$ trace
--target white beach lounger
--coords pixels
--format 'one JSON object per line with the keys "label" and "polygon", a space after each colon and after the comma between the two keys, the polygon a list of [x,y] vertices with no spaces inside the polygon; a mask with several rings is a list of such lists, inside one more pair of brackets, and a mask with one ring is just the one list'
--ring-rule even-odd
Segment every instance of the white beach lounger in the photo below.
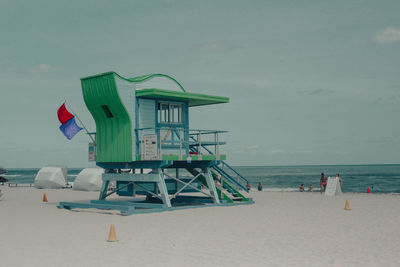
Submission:
{"label": "white beach lounger", "polygon": [[42,189],[46,188],[54,189],[65,188],[67,185],[67,167],[63,166],[44,166],[46,167],[41,168],[37,174],[35,178],[35,182],[34,184],[36,188]]}
{"label": "white beach lounger", "polygon": [[101,189],[102,183],[102,174],[104,173],[104,169],[100,168],[84,168],[78,175],[75,180],[73,184],[73,190],[90,191],[98,191]]}

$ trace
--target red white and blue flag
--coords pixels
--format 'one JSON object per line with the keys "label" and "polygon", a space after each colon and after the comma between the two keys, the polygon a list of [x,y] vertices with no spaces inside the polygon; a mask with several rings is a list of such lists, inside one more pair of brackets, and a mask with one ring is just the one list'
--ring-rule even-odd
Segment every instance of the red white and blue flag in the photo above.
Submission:
{"label": "red white and blue flag", "polygon": [[68,140],[72,139],[79,131],[83,129],[76,124],[75,120],[74,115],[69,112],[66,108],[64,102],[59,108],[57,112],[58,118],[61,124],[62,124],[59,128],[64,135],[65,135]]}

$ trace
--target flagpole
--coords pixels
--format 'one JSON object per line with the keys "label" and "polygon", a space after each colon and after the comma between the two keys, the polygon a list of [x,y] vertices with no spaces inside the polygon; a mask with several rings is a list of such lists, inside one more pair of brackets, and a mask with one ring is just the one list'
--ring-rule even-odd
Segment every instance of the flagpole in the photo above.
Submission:
{"label": "flagpole", "polygon": [[79,118],[77,115],[72,109],[66,102],[67,101],[64,101],[64,105],[65,103],[71,111],[74,116],[76,117],[87,133],[92,141],[93,141],[93,142],[96,146],[96,142],[91,135],[83,123]]}

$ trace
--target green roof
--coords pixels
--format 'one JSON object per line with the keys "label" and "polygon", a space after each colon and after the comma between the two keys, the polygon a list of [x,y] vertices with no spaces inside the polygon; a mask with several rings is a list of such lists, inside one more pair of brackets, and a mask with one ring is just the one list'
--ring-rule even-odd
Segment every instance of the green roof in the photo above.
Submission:
{"label": "green roof", "polygon": [[113,71],[108,72],[92,76],[81,78],[81,81],[91,80],[92,79],[102,77],[106,77],[110,75],[114,75],[128,82],[135,83],[141,83],[147,80],[157,77],[162,77],[170,80],[177,84],[182,91],[177,91],[161,89],[153,88],[140,89],[136,90],[136,97],[143,98],[164,100],[168,100],[183,101],[188,103],[190,107],[196,106],[216,104],[223,103],[228,103],[229,99],[228,97],[208,95],[202,94],[190,93],[186,92],[182,85],[176,80],[170,76],[165,74],[151,74],[139,76],[132,78],[125,78],[121,76]]}
{"label": "green roof", "polygon": [[208,95],[176,91],[167,90],[161,89],[152,88],[150,89],[144,89],[136,90],[136,97],[143,98],[153,99],[166,100],[173,100],[187,102],[190,107],[196,106],[216,104],[223,103],[228,103],[229,101],[228,97]]}

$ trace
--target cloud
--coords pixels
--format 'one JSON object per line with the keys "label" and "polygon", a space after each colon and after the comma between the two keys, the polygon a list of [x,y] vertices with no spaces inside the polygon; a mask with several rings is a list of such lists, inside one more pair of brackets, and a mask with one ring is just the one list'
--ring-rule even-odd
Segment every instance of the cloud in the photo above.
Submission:
{"label": "cloud", "polygon": [[271,153],[283,153],[285,152],[281,149],[274,149],[269,152]]}
{"label": "cloud", "polygon": [[251,150],[258,149],[262,146],[258,145],[252,145],[247,148]]}
{"label": "cloud", "polygon": [[282,149],[275,149],[268,152],[271,152],[269,153],[276,154],[283,154],[292,155],[307,154],[314,153],[310,150],[300,150],[290,151],[286,151]]}
{"label": "cloud", "polygon": [[201,52],[220,52],[236,50],[236,49],[240,48],[240,46],[231,41],[225,40],[221,40],[219,41],[211,42],[198,45],[197,46]]}
{"label": "cloud", "polygon": [[298,94],[303,95],[313,96],[316,95],[327,95],[335,93],[335,90],[329,89],[323,89],[319,88],[317,89],[310,89],[299,91],[298,90]]}
{"label": "cloud", "polygon": [[332,154],[343,155],[348,154],[348,152],[338,151],[334,150],[330,150],[326,152]]}
{"label": "cloud", "polygon": [[375,35],[374,40],[378,43],[384,44],[391,43],[400,42],[400,29],[395,27],[388,27],[386,28],[381,30]]}
{"label": "cloud", "polygon": [[36,73],[48,72],[52,70],[52,66],[47,64],[41,64],[34,66],[31,70],[31,72]]}
{"label": "cloud", "polygon": [[400,95],[391,95],[389,96],[383,96],[379,97],[373,101],[373,104],[381,104],[385,105],[392,104],[399,104],[400,102]]}
{"label": "cloud", "polygon": [[7,71],[12,72],[18,71],[18,67],[16,66],[9,66],[7,69]]}

